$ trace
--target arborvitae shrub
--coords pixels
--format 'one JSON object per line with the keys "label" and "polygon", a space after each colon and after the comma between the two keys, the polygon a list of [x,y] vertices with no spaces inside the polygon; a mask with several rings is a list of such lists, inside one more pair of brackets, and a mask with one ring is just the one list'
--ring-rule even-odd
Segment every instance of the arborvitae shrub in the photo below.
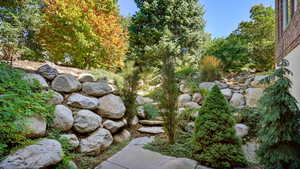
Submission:
{"label": "arborvitae shrub", "polygon": [[234,130],[235,121],[233,116],[230,112],[229,105],[228,103],[220,91],[219,87],[214,86],[208,96],[200,112],[201,112],[197,118],[195,124],[195,132],[193,140],[194,159],[198,161],[202,164],[207,166],[219,169],[230,169],[234,167],[241,166],[245,165],[246,161],[243,155],[243,152],[241,148],[241,139],[235,135],[235,128]]}
{"label": "arborvitae shrub", "polygon": [[300,169],[300,112],[297,103],[296,99],[291,95],[290,90],[292,84],[288,76],[292,74],[286,67],[288,66],[288,60],[281,60],[283,61],[279,64],[279,68],[272,75],[264,80],[267,83],[273,82],[272,85],[265,89],[264,94],[260,101],[262,110],[261,127],[259,131],[259,140],[261,144],[259,149],[258,154],[260,158],[260,163],[264,165],[265,169]]}

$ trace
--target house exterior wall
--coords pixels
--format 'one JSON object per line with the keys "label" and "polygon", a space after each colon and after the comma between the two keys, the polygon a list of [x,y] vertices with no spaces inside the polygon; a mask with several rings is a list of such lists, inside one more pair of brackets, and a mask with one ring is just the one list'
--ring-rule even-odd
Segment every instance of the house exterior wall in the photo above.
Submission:
{"label": "house exterior wall", "polygon": [[[276,37],[277,42],[276,53],[277,59],[284,58],[284,57],[289,60],[290,64],[290,69],[294,74],[294,75],[291,79],[293,83],[293,87],[292,92],[293,94],[297,99],[300,104],[300,3],[296,4],[298,5],[296,12],[293,15],[291,20],[288,26],[284,29],[283,8],[282,0],[276,0],[276,6],[277,16],[276,20],[277,24],[277,39]],[[299,3],[300,0],[298,0]]]}

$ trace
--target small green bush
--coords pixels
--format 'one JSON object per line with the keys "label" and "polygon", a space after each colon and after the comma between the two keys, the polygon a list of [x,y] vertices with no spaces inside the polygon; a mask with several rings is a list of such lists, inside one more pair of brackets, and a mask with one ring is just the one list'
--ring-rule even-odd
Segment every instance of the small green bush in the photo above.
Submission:
{"label": "small green bush", "polygon": [[230,111],[228,102],[227,101],[222,94],[218,86],[214,86],[206,99],[204,104],[201,109],[201,112],[197,118],[195,122],[195,133],[193,137],[193,157],[202,164],[213,168],[222,169],[230,169],[236,167],[244,166],[246,163],[246,161],[241,148],[241,139],[235,135],[235,131],[234,127],[235,121],[233,116]]}
{"label": "small green bush", "polygon": [[143,107],[144,107],[144,111],[145,111],[147,115],[147,119],[153,120],[160,115],[160,112],[158,108],[156,108],[158,107],[152,104],[144,104]]}
{"label": "small green bush", "polygon": [[28,141],[24,134],[26,130],[25,123],[27,122],[27,118],[34,115],[39,115],[46,119],[48,123],[52,121],[54,106],[47,104],[48,100],[51,96],[51,93],[47,93],[41,92],[38,82],[32,83],[22,80],[25,73],[22,71],[13,69],[5,64],[0,63],[0,157],[6,154],[12,148],[20,145],[24,142],[28,142]]}

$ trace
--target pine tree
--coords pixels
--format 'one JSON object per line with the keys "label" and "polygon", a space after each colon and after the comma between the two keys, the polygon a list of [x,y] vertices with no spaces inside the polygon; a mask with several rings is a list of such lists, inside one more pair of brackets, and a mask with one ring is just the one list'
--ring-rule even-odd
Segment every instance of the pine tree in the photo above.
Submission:
{"label": "pine tree", "polygon": [[234,130],[235,121],[233,116],[230,112],[229,108],[229,104],[220,91],[219,87],[214,86],[208,96],[205,102],[200,111],[201,112],[197,118],[195,124],[195,132],[193,140],[194,158],[200,162],[201,164],[220,169],[230,169],[237,166],[243,166],[245,163],[245,159],[241,147],[241,139],[235,135],[235,128]]}
{"label": "pine tree", "polygon": [[264,93],[265,95],[261,98],[260,102],[262,110],[262,115],[261,128],[259,131],[259,139],[261,144],[259,149],[258,154],[260,158],[260,162],[264,165],[265,169],[300,169],[300,112],[297,103],[296,99],[291,95],[290,90],[292,84],[288,76],[293,74],[286,68],[289,64],[287,60],[282,60],[274,74],[263,80],[262,82],[267,83],[272,83],[272,85],[265,89]]}

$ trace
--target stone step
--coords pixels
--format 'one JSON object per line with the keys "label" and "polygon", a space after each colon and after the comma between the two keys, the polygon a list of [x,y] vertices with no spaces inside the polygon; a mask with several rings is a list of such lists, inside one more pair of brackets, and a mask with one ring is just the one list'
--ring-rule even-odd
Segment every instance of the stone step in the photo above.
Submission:
{"label": "stone step", "polygon": [[164,131],[162,127],[142,127],[138,129],[139,132],[151,134],[157,134],[164,133]]}
{"label": "stone step", "polygon": [[158,126],[159,126],[163,125],[163,121],[155,120],[140,120],[139,123],[143,125]]}

